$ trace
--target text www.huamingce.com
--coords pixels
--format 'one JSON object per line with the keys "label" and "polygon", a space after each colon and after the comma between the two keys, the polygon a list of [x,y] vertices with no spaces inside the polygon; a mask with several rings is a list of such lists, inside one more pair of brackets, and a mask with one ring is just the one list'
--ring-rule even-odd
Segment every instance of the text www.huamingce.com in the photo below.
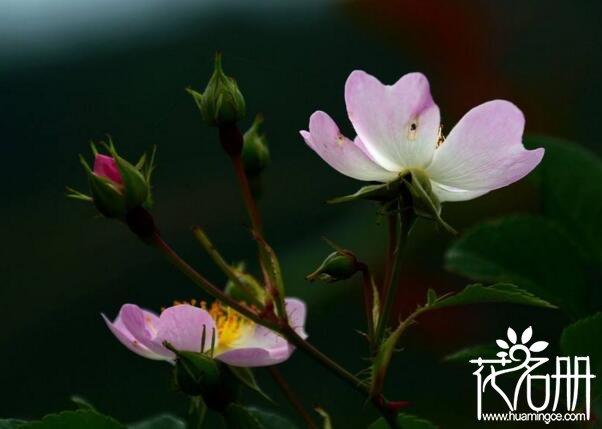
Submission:
{"label": "text www.huamingce.com", "polygon": [[587,421],[586,413],[523,413],[508,412],[504,413],[483,413],[481,420],[485,421],[500,422],[506,421],[509,422],[543,422],[546,424],[553,422],[572,422]]}

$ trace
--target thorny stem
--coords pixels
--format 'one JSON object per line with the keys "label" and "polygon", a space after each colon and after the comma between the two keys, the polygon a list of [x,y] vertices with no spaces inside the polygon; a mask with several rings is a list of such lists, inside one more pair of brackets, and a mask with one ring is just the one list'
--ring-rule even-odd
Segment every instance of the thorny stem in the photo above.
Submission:
{"label": "thorny stem", "polygon": [[357,263],[362,274],[362,281],[363,297],[364,307],[367,323],[367,333],[371,349],[374,344],[374,320],[373,313],[374,303],[373,296],[374,294],[372,278],[370,271],[367,265],[363,263]]}
{"label": "thorny stem", "polygon": [[[398,278],[400,263],[410,230],[415,222],[415,216],[411,208],[401,208],[399,214],[395,216],[395,220],[399,219],[400,227],[394,229],[399,229],[398,237],[395,241],[396,245],[393,247],[392,262],[389,275],[387,277],[387,282],[384,288],[384,298],[382,311],[376,331],[376,342],[383,342],[385,330],[389,324],[392,309],[396,298],[399,283]],[[390,230],[394,227],[391,221],[389,225]]]}
{"label": "thorny stem", "polygon": [[[415,311],[406,318],[400,322],[396,329],[391,334],[389,338],[393,343],[393,348],[398,343],[401,337],[409,327],[416,323],[417,317],[429,310],[429,306],[419,306]],[[375,386],[373,390],[374,394],[380,394],[384,386],[384,382],[391,360],[391,355],[389,355],[388,359],[384,360],[379,367],[379,382]]]}
{"label": "thorny stem", "polygon": [[280,323],[262,318],[254,311],[236,301],[200,274],[185,261],[161,238],[159,234],[155,232],[152,242],[166,257],[170,262],[206,292],[254,322],[276,332],[310,356],[347,383],[356,390],[371,400],[373,404],[393,428],[397,428],[395,416],[396,412],[388,407],[388,401],[380,394],[372,398],[368,386],[298,335],[294,329],[287,324],[283,326]]}
{"label": "thorny stem", "polygon": [[278,385],[283,394],[295,410],[305,423],[308,429],[319,429],[299,399],[286,380],[275,366],[272,366],[267,368],[272,378]]}

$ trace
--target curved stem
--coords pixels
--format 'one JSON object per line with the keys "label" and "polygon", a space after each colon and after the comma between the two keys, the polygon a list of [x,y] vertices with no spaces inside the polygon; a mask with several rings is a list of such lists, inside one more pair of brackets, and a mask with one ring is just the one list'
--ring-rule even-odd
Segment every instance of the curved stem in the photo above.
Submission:
{"label": "curved stem", "polygon": [[[263,319],[259,314],[238,302],[224,292],[199,273],[186,262],[161,238],[159,234],[155,232],[152,242],[166,257],[172,264],[210,295],[221,301],[252,321],[276,332],[303,351],[363,395],[370,399],[374,405],[388,422],[392,417],[395,422],[396,412],[388,408],[388,402],[382,395],[372,396],[368,386],[345,369],[332,360],[319,350],[299,336],[291,326],[287,324],[283,326],[275,321]],[[399,426],[390,426],[394,429]]]}
{"label": "curved stem", "polygon": [[275,366],[272,366],[267,368],[273,380],[277,383],[283,394],[295,410],[305,423],[308,429],[318,429],[312,418],[286,380]]}
{"label": "curved stem", "polygon": [[[399,284],[398,280],[399,268],[404,248],[406,244],[409,232],[413,225],[415,220],[415,216],[411,208],[401,208],[399,215],[395,215],[395,220],[399,219],[400,226],[399,230],[398,237],[395,241],[396,245],[393,250],[393,259],[390,270],[384,290],[385,291],[382,311],[376,331],[376,341],[380,343],[383,339],[385,331],[388,325]],[[389,224],[390,230],[393,228],[391,221]]]}

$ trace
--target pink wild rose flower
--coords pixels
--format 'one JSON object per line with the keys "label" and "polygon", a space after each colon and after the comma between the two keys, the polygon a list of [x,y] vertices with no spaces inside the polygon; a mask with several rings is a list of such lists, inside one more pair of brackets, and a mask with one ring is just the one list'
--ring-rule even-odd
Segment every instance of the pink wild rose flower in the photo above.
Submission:
{"label": "pink wild rose flower", "polygon": [[512,102],[495,100],[484,103],[467,112],[444,140],[441,133],[439,108],[432,99],[427,78],[420,73],[405,74],[394,85],[384,85],[376,78],[358,69],[351,73],[345,84],[345,100],[349,118],[357,134],[353,141],[343,136],[329,115],[321,111],[311,114],[308,131],[299,131],[306,143],[322,158],[340,173],[362,181],[388,182],[398,178],[399,174],[410,169],[422,170],[429,178],[433,191],[441,202],[470,200],[520,180],[538,165],[544,154],[544,149],[526,150],[521,142],[526,118]]}
{"label": "pink wild rose flower", "polygon": [[[121,343],[133,352],[150,359],[174,362],[175,354],[163,346],[163,342],[169,342],[177,351],[210,352],[213,338],[214,342],[213,357],[229,365],[241,367],[258,367],[275,365],[287,360],[294,351],[294,347],[276,333],[245,318],[231,308],[222,306],[216,301],[208,310],[187,304],[178,304],[164,310],[158,316],[133,304],[124,304],[114,322],[102,315],[108,327]],[[286,298],[286,308],[290,324],[301,337],[307,338],[304,328],[306,316],[306,306],[300,299]],[[203,336],[205,330],[205,344],[201,344]]]}
{"label": "pink wild rose flower", "polygon": [[103,177],[110,180],[116,184],[121,185],[123,184],[121,173],[120,173],[115,160],[111,157],[106,155],[100,154],[96,154],[94,161],[93,172],[98,176]]}

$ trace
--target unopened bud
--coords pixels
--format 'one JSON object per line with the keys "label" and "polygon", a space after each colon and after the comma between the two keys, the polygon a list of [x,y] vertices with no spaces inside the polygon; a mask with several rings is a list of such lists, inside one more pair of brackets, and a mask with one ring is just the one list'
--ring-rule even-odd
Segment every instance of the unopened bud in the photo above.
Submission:
{"label": "unopened bud", "polygon": [[245,117],[246,110],[244,97],[240,91],[236,82],[234,79],[224,74],[221,62],[221,53],[217,52],[215,56],[215,62],[214,71],[209,81],[205,90],[202,94],[191,89],[187,90],[193,97],[201,113],[202,118],[204,122],[211,126],[222,126],[235,123]]}
{"label": "unopened bud", "polygon": [[147,207],[151,206],[150,180],[153,167],[153,156],[148,162],[145,155],[137,164],[133,165],[118,155],[112,143],[105,145],[110,155],[99,154],[94,146],[92,146],[94,157],[93,169],[91,168],[85,159],[80,155],[80,161],[88,176],[91,194],[89,196],[70,189],[69,197],[81,200],[93,202],[100,213],[109,218],[125,219],[128,212],[133,209],[141,207]]}
{"label": "unopened bud", "polygon": [[311,281],[318,280],[328,282],[333,282],[348,279],[361,269],[355,256],[351,252],[344,250],[337,250],[326,257],[326,258],[322,263],[313,273],[309,274],[306,278]]}

